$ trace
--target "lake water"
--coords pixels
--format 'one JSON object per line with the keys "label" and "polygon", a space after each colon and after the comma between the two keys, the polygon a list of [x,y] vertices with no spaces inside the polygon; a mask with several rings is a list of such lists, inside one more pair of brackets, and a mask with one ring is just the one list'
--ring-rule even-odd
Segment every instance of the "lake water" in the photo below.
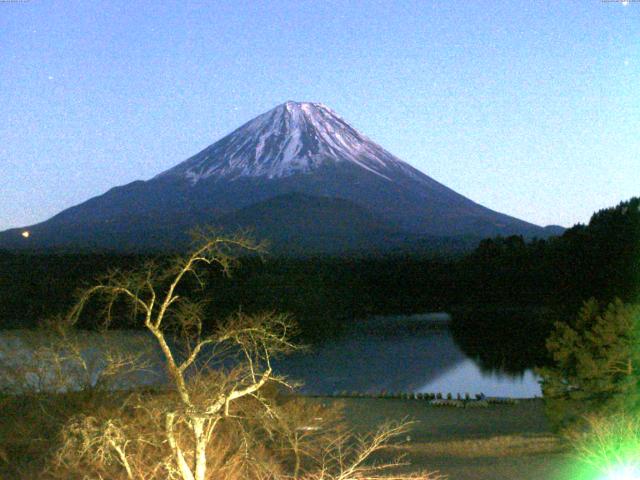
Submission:
{"label": "lake water", "polygon": [[[441,324],[436,328],[417,328],[414,321],[409,328],[398,328],[397,321],[388,326],[378,320],[374,330],[353,329],[339,337],[311,347],[307,350],[278,360],[275,364],[276,371],[303,383],[300,392],[310,394],[331,394],[343,392],[374,393],[386,392],[393,393],[433,393],[471,395],[482,393],[488,396],[501,396],[519,398],[542,396],[538,380],[530,369],[519,375],[508,374],[499,370],[483,371],[473,359],[467,357],[456,344],[450,330]],[[89,332],[82,334],[84,356],[99,366],[101,362],[97,353],[104,343],[131,351],[140,351],[145,344],[151,347],[148,359],[157,367],[148,369],[146,373],[138,372],[133,382],[138,384],[155,383],[159,379],[161,355],[150,335],[140,332],[124,332],[112,331],[108,339]],[[39,344],[47,345],[48,340],[26,331],[0,332],[0,366],[13,363],[23,365],[33,356],[27,352],[36,350]],[[25,338],[31,339],[29,344],[24,343]]]}
{"label": "lake water", "polygon": [[505,396],[517,398],[526,398],[542,396],[538,379],[531,369],[518,375],[508,374],[498,369],[484,372],[473,359],[467,357],[456,344],[450,331],[446,328],[433,329],[424,329],[418,332],[381,333],[354,330],[341,337],[313,347],[309,351],[288,357],[277,364],[277,368],[280,372],[304,382],[301,392],[311,394],[331,394],[345,391],[365,393],[393,392],[442,393],[462,394],[469,393],[472,397],[476,394],[483,393],[488,396]]}

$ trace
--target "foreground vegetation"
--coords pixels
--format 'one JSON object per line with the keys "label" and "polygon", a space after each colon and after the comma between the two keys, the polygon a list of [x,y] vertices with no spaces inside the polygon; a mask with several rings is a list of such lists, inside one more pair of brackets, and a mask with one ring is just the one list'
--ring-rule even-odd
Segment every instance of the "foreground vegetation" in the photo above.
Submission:
{"label": "foreground vegetation", "polygon": [[368,425],[388,421],[397,421],[407,416],[415,421],[412,430],[400,445],[394,446],[392,452],[406,454],[409,462],[416,467],[426,467],[435,470],[453,480],[543,480],[570,480],[570,476],[564,475],[573,463],[566,443],[552,432],[544,414],[543,400],[533,400],[511,405],[492,405],[487,408],[475,409],[442,408],[430,407],[423,402],[396,399],[346,399],[344,410],[349,424],[364,432]]}
{"label": "foreground vegetation", "polygon": [[[227,275],[235,264],[238,249],[259,252],[262,247],[245,237],[221,237],[202,234],[189,254],[161,264],[147,263],[141,268],[125,271],[113,270],[82,293],[68,315],[50,320],[47,344],[34,349],[17,362],[11,360],[17,342],[3,343],[0,384],[6,388],[4,401],[14,423],[20,423],[18,414],[27,414],[27,455],[44,459],[25,466],[13,452],[11,442],[2,450],[5,461],[17,476],[59,479],[96,478],[203,480],[212,479],[250,479],[350,480],[387,477],[385,472],[402,464],[396,458],[374,464],[366,463],[394,438],[407,432],[408,422],[387,423],[367,435],[354,435],[342,426],[336,408],[318,408],[303,401],[281,401],[275,393],[278,388],[291,390],[293,385],[272,370],[272,358],[298,348],[291,340],[293,325],[286,315],[267,313],[248,315],[239,313],[217,323],[205,333],[203,302],[184,295],[183,282],[188,276],[203,285],[200,273],[213,264]],[[130,306],[130,322],[142,324],[159,348],[167,379],[160,390],[132,390],[121,379],[148,367],[141,352],[108,345],[89,362],[90,353],[79,344],[74,330],[89,304],[97,299],[103,306],[100,328],[106,331],[112,326],[115,311]],[[436,479],[436,475],[425,472],[393,473],[395,479]],[[32,452],[31,447],[44,439],[45,443]],[[26,403],[30,408],[25,412],[18,412]],[[38,417],[43,414],[49,424]]]}
{"label": "foreground vegetation", "polygon": [[577,475],[588,479],[590,475],[601,475],[597,478],[638,478],[640,474],[640,424],[638,420],[640,381],[640,357],[637,349],[640,344],[640,305],[624,303],[618,299],[604,307],[593,299],[584,304],[577,316],[564,322],[558,322],[547,341],[547,346],[554,360],[553,364],[539,370],[546,407],[546,414],[552,425],[572,445],[574,454],[584,468]]}
{"label": "foreground vegetation", "polygon": [[[619,455],[632,449],[635,455],[640,444],[636,420],[619,419],[616,423],[604,422],[594,423],[591,435],[568,439],[554,434],[546,418],[544,402],[540,399],[509,405],[494,405],[481,409],[437,408],[416,400],[350,398],[337,400],[330,398],[299,398],[270,391],[281,408],[312,418],[323,416],[329,426],[332,421],[357,435],[367,435],[372,425],[397,424],[412,419],[411,429],[396,438],[392,444],[375,452],[369,459],[373,462],[388,462],[402,456],[402,463],[388,473],[426,469],[451,480],[599,480],[607,467],[613,468]],[[57,450],[65,418],[79,413],[96,414],[84,392],[57,397],[4,397],[0,400],[4,414],[0,420],[0,478],[47,478],[42,472],[49,453]],[[226,457],[236,469],[241,463],[226,449],[219,449],[211,454],[212,472],[220,476],[233,468],[220,468]],[[312,429],[298,432],[303,434],[300,445],[306,448],[314,437]],[[101,411],[109,410],[105,404]]]}
{"label": "foreground vegetation", "polygon": [[582,430],[582,423],[586,416],[610,417],[639,411],[640,402],[640,305],[625,304],[618,299],[605,307],[593,299],[585,303],[576,317],[565,322],[558,322],[546,344],[554,360],[553,364],[539,370],[542,380],[542,388],[547,404],[547,414],[554,427],[559,430],[574,429]]}
{"label": "foreground vegetation", "polygon": [[[324,398],[304,399],[270,392],[283,410],[295,413],[291,418],[323,418],[326,425],[337,425],[358,435],[370,434],[372,425],[399,424],[410,418],[413,422],[410,430],[397,437],[393,444],[374,453],[371,462],[391,462],[401,455],[408,464],[396,466],[395,472],[408,472],[427,469],[447,476],[452,480],[474,479],[479,480],[558,478],[555,473],[565,471],[573,462],[561,440],[551,432],[544,416],[544,407],[541,400],[522,402],[516,405],[494,405],[484,409],[434,408],[424,402],[396,399],[345,399],[339,400]],[[3,415],[0,424],[0,445],[6,456],[0,463],[0,478],[37,478],[49,451],[56,451],[65,417],[79,414],[96,415],[90,406],[93,402],[82,394],[71,394],[63,397],[31,398],[27,401],[7,398],[3,398]],[[211,465],[217,475],[232,469],[229,465],[226,469],[221,468],[221,454],[237,468],[241,463],[226,449],[212,450]],[[317,431],[302,429],[299,446],[306,448],[315,444]],[[255,452],[254,460],[267,452],[261,449]],[[275,445],[266,441],[263,446],[267,450]],[[522,476],[513,476],[520,467]],[[42,407],[50,414],[44,416]],[[106,404],[101,410],[109,410]]]}

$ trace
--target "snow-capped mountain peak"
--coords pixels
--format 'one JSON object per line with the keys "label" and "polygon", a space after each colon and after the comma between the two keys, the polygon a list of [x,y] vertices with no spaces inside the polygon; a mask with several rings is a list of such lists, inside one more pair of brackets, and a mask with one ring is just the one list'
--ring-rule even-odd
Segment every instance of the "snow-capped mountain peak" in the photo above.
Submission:
{"label": "snow-capped mountain peak", "polygon": [[[117,187],[68,209],[39,224],[0,233],[0,248],[83,248],[121,251],[174,250],[188,244],[188,231],[196,226],[215,225],[227,231],[248,228],[254,230],[257,238],[269,238],[287,249],[312,247],[324,252],[346,251],[350,249],[394,249],[398,246],[411,247],[421,245],[425,236],[487,236],[521,234],[543,238],[549,235],[544,229],[486,208],[472,201],[403,162],[357,131],[324,104],[288,101],[255,118],[199,153],[148,181],[137,181]],[[23,236],[24,231],[30,231],[29,242]]]}
{"label": "snow-capped mountain peak", "polygon": [[320,103],[288,101],[255,118],[197,154],[158,176],[177,176],[186,178],[192,185],[212,176],[232,180],[242,177],[280,178],[302,173],[309,173],[327,164],[349,162],[390,181],[392,171],[400,169],[413,176],[415,170],[407,164],[394,156],[353,128],[328,107]]}

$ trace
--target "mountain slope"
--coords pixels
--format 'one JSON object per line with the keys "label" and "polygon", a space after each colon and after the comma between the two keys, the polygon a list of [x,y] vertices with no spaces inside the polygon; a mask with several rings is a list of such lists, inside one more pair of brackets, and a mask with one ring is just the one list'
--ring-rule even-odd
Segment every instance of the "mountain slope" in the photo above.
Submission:
{"label": "mountain slope", "polygon": [[[0,233],[0,248],[38,248],[138,250],[177,247],[185,241],[187,229],[204,224],[228,224],[234,211],[242,218],[265,224],[271,214],[282,207],[282,203],[267,203],[269,199],[284,196],[291,207],[287,221],[294,225],[306,225],[299,234],[301,245],[310,244],[303,237],[310,226],[305,219],[316,214],[319,202],[326,207],[327,198],[349,202],[350,208],[335,209],[336,221],[349,223],[350,214],[359,219],[355,224],[363,226],[363,211],[377,220],[370,225],[372,238],[379,238],[373,224],[396,230],[395,238],[406,236],[485,236],[518,234],[546,237],[550,232],[537,226],[483,207],[441,184],[394,156],[353,128],[323,104],[287,102],[257,117],[192,157],[147,181],[138,181],[118,187],[62,212],[43,223]],[[322,222],[327,229],[323,236],[308,230],[307,235],[327,239],[326,247],[330,249],[332,236],[337,235],[336,223]],[[32,233],[26,240],[19,234],[26,229]],[[292,199],[301,200],[297,208],[292,204]]]}
{"label": "mountain slope", "polygon": [[273,197],[265,201],[240,209],[220,218],[216,223],[228,231],[249,230],[255,237],[269,239],[269,250],[277,252],[287,251],[295,254],[336,253],[354,251],[387,249],[402,245],[411,235],[402,233],[394,226],[373,213],[347,200],[294,193]]}
{"label": "mountain slope", "polygon": [[[297,174],[310,173],[325,165],[350,163],[390,181],[394,170],[420,178],[419,172],[386,151],[350,126],[334,112],[324,105],[311,103],[298,103],[289,101],[257,117],[209,147],[173,168],[160,174],[155,178],[170,177],[180,177],[188,179],[192,184],[214,177],[232,180],[242,177],[282,178]],[[423,176],[427,183],[436,184],[433,180]]]}

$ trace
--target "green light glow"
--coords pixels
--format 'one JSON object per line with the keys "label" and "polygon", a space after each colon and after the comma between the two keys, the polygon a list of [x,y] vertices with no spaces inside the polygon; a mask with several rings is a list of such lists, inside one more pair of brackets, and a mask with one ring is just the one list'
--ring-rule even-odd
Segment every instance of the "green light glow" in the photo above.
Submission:
{"label": "green light glow", "polygon": [[618,466],[611,469],[602,480],[640,480],[640,470],[637,465],[627,465]]}
{"label": "green light glow", "polygon": [[640,415],[627,413],[619,413],[606,416],[590,416],[584,417],[585,422],[581,429],[581,434],[570,437],[570,442],[573,448],[573,456],[577,461],[570,469],[569,475],[563,475],[562,480],[640,480]]}

